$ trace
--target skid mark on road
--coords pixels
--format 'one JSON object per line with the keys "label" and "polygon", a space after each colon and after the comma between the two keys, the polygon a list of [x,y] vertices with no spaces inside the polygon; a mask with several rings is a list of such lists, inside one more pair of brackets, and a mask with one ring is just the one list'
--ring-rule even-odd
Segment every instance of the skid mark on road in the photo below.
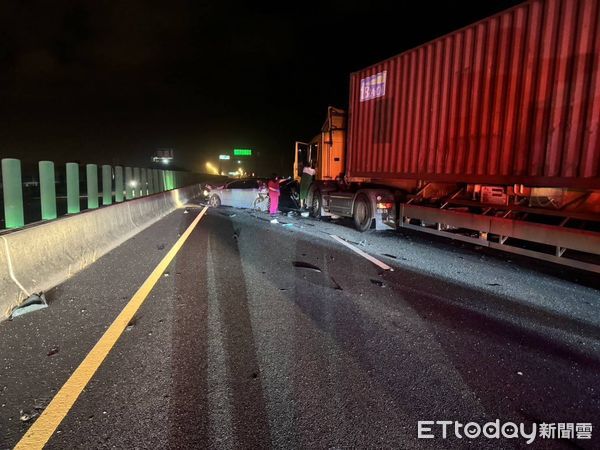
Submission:
{"label": "skid mark on road", "polygon": [[232,422],[231,394],[228,383],[229,378],[228,367],[229,367],[227,354],[225,350],[224,335],[222,320],[220,313],[219,302],[216,294],[217,290],[215,278],[213,255],[211,244],[211,237],[209,236],[207,246],[207,280],[208,302],[208,382],[209,424],[210,424],[212,444],[216,447],[225,448],[235,448],[236,444],[233,433]]}
{"label": "skid mark on road", "polygon": [[229,393],[231,393],[232,423],[236,442],[241,443],[248,448],[260,448],[271,442],[266,403],[262,383],[262,378],[258,361],[254,335],[251,322],[246,287],[237,240],[233,238],[233,227],[231,221],[227,218],[212,215],[206,223],[211,228],[211,250],[215,279],[214,295],[218,305],[225,352],[227,356]]}

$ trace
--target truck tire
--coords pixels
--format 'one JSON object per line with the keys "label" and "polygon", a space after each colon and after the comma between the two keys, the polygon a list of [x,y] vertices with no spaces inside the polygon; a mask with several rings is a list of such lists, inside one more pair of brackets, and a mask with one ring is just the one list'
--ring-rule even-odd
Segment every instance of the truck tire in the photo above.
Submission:
{"label": "truck tire", "polygon": [[315,190],[312,194],[312,196],[310,208],[310,212],[313,218],[320,218],[321,216],[322,199],[321,194],[319,190]]}
{"label": "truck tire", "polygon": [[371,203],[366,195],[362,194],[359,194],[356,199],[354,203],[353,214],[353,218],[356,229],[361,232],[364,232],[370,229],[372,224],[373,214],[371,206]]}
{"label": "truck tire", "polygon": [[221,201],[219,196],[215,194],[213,194],[209,199],[209,205],[216,208],[221,206]]}

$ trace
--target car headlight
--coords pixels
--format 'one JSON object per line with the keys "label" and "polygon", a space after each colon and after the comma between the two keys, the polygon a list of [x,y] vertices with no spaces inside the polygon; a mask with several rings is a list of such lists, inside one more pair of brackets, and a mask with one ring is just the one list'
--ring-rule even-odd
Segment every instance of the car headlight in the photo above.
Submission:
{"label": "car headlight", "polygon": [[208,196],[209,192],[209,191],[205,189],[203,192],[203,194],[204,196]]}

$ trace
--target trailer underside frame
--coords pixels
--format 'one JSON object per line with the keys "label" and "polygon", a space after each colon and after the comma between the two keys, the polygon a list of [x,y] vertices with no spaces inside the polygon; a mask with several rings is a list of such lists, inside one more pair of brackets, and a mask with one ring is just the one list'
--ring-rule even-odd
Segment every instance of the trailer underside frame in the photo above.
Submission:
{"label": "trailer underside frame", "polygon": [[[559,225],[551,225],[508,218],[514,212],[510,206],[500,207],[494,206],[496,212],[501,212],[501,216],[487,215],[493,207],[484,208],[481,214],[447,209],[447,202],[440,207],[425,206],[403,203],[399,205],[398,226],[466,242],[539,259],[597,273],[600,273],[600,233],[584,229],[569,228],[565,226],[570,218],[568,213]],[[535,248],[526,248],[528,243]]]}

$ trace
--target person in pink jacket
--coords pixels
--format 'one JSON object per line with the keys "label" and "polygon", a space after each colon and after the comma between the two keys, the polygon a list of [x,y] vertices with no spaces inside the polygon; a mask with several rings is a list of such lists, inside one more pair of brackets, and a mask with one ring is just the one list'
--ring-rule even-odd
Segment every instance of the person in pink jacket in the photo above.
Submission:
{"label": "person in pink jacket", "polygon": [[277,215],[278,211],[279,198],[280,194],[279,177],[275,174],[273,174],[271,179],[268,182],[269,196],[270,200],[270,204],[269,213],[273,218],[272,222],[274,223],[278,222],[274,215]]}

